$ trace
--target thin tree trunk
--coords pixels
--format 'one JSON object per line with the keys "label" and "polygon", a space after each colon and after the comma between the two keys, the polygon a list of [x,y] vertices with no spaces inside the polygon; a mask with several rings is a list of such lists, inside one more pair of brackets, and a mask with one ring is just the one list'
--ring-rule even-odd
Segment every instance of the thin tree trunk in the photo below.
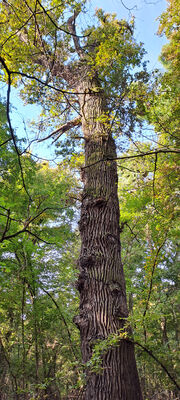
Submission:
{"label": "thin tree trunk", "polygon": [[[80,294],[80,314],[74,320],[80,330],[82,354],[84,364],[91,358],[93,344],[98,339],[106,339],[111,333],[116,333],[124,326],[124,322],[128,315],[124,275],[121,260],[119,217],[119,203],[117,193],[118,179],[116,161],[98,161],[104,159],[116,157],[116,150],[109,123],[100,121],[108,115],[103,91],[99,87],[99,83],[95,79],[86,81],[79,90],[83,94],[79,96],[82,118],[82,125],[85,141],[85,168],[83,172],[84,189],[82,201],[81,216],[79,226],[82,243],[79,261],[80,274],[78,280],[78,287]],[[88,373],[86,390],[84,400],[141,400],[142,396],[135,361],[133,344],[122,340],[119,345],[108,350],[106,354],[102,356],[102,373]]]}
{"label": "thin tree trunk", "polygon": [[39,334],[38,329],[37,310],[36,297],[35,290],[34,288],[34,293],[32,296],[33,315],[34,323],[34,337],[35,355],[35,376],[36,392],[37,397],[39,392],[38,386],[39,382],[39,351],[38,338]]}
{"label": "thin tree trunk", "polygon": [[21,326],[22,344],[22,388],[24,391],[25,387],[25,369],[26,357],[25,340],[24,320],[24,316],[25,302],[25,295],[26,291],[25,284],[25,280],[23,277],[22,288],[22,292],[21,309]]}

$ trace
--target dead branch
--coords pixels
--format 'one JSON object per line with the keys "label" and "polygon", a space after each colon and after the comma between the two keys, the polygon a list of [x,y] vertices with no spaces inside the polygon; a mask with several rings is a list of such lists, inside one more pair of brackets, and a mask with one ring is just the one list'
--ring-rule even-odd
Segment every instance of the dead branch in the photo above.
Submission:
{"label": "dead branch", "polygon": [[76,117],[76,118],[62,125],[54,131],[49,135],[46,137],[42,139],[39,139],[38,142],[41,142],[46,140],[52,137],[57,135],[57,136],[54,141],[54,142],[64,133],[72,128],[76,126],[80,126],[81,124],[81,119],[80,117]]}

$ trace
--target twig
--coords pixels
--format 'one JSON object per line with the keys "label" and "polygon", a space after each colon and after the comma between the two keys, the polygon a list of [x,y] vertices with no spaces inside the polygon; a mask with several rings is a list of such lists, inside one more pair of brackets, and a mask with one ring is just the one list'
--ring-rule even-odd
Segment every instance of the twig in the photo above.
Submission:
{"label": "twig", "polygon": [[141,242],[140,242],[138,238],[137,240],[137,234],[134,233],[132,229],[127,222],[125,224],[129,229],[131,233],[134,237],[134,238],[137,242],[141,244]]}
{"label": "twig", "polygon": [[123,5],[123,7],[129,11],[129,12],[133,10],[133,9],[137,9],[137,5],[135,5],[131,8],[128,8],[124,3],[122,0],[120,0],[122,5]]}

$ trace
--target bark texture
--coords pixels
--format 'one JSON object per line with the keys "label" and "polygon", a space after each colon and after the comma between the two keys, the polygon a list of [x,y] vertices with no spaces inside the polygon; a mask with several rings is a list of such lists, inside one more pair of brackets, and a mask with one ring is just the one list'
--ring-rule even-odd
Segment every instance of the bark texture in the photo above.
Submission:
{"label": "bark texture", "polygon": [[[111,334],[116,332],[123,327],[124,321],[128,314],[124,275],[121,260],[119,217],[119,204],[117,192],[118,179],[116,161],[106,161],[110,158],[116,158],[116,150],[109,123],[105,97],[103,90],[99,88],[99,83],[94,79],[85,81],[79,89],[79,100],[81,107],[82,125],[85,141],[85,167],[82,174],[82,178],[84,182],[84,188],[79,226],[82,243],[79,261],[80,272],[77,284],[80,295],[80,313],[74,320],[80,330],[83,362],[87,362],[91,358],[93,345],[97,339],[105,339]],[[133,344],[122,340],[119,345],[109,350],[102,358],[102,372],[97,374],[88,372],[86,390],[84,396],[84,400],[141,400],[142,398],[136,366]]]}

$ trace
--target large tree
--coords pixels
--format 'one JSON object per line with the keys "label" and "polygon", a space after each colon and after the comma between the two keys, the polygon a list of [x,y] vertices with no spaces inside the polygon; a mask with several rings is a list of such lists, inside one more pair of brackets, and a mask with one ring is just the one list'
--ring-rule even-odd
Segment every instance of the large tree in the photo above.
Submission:
{"label": "large tree", "polygon": [[[86,370],[86,385],[84,400],[97,399],[137,400],[142,398],[134,354],[134,347],[130,338],[131,330],[125,326],[128,315],[125,282],[121,258],[119,214],[119,204],[117,192],[118,179],[117,175],[115,138],[123,132],[125,137],[131,140],[136,121],[134,104],[129,95],[132,81],[146,81],[147,77],[145,70],[138,73],[137,69],[140,65],[144,49],[133,40],[133,22],[129,25],[124,20],[119,21],[113,16],[105,14],[101,10],[97,11],[97,24],[81,32],[81,38],[76,32],[76,22],[83,6],[82,2],[66,2],[30,0],[15,0],[1,3],[2,32],[0,60],[4,71],[2,75],[8,82],[8,116],[11,136],[17,153],[25,195],[28,196],[21,155],[16,146],[16,142],[9,115],[10,85],[21,85],[22,95],[26,101],[40,103],[59,123],[47,137],[57,141],[63,133],[70,131],[72,142],[77,135],[73,133],[76,127],[82,127],[83,138],[78,134],[83,143],[85,163],[81,170],[84,187],[82,194],[81,218],[79,224],[82,245],[78,264],[80,270],[77,286],[80,293],[80,313],[74,320],[80,331],[83,362],[86,364],[91,358],[94,344],[99,340],[103,341],[113,334],[119,334],[119,341],[115,346],[107,347],[102,357],[102,365],[99,371]],[[136,74],[131,73],[136,66]],[[7,28],[4,33],[5,24]]]}

